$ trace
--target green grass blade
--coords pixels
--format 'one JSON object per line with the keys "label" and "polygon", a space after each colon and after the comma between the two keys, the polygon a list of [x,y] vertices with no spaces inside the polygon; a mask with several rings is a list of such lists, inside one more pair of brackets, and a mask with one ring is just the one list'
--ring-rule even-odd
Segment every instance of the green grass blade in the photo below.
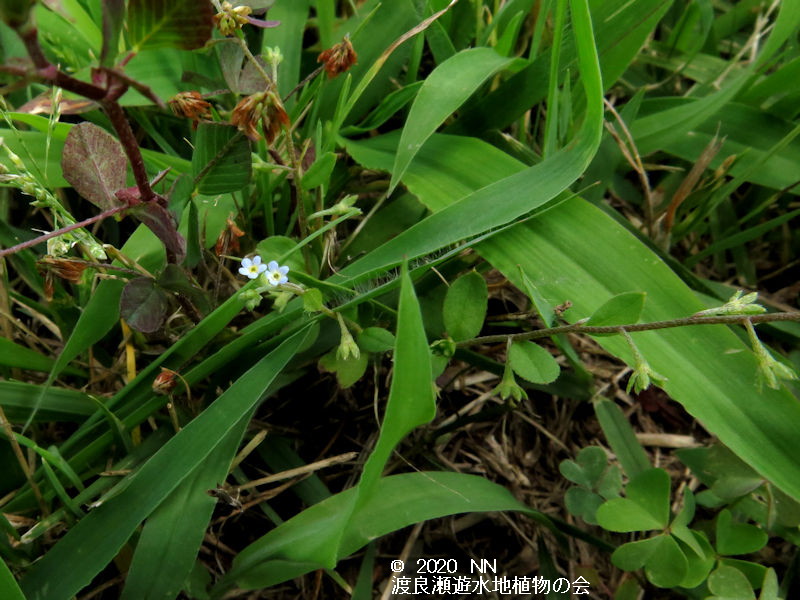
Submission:
{"label": "green grass blade", "polygon": [[594,404],[595,412],[604,434],[612,450],[615,454],[626,474],[630,478],[652,467],[645,452],[637,440],[633,431],[627,419],[621,409],[613,402],[607,399],[601,399]]}
{"label": "green grass blade", "polygon": [[458,53],[437,67],[425,80],[414,101],[404,127],[396,155],[390,184],[387,195],[397,186],[411,161],[431,134],[490,77],[507,66],[513,59],[498,55],[492,48],[473,48]]}
{"label": "green grass blade", "polygon": [[344,277],[353,277],[398,264],[404,256],[414,258],[505,224],[547,203],[563,191],[583,173],[594,155],[601,139],[603,114],[600,71],[593,42],[591,21],[585,0],[572,0],[571,5],[575,41],[577,45],[583,85],[588,102],[583,124],[576,138],[566,147],[542,162],[481,189],[436,213],[392,239],[368,255],[345,268],[333,280],[340,281]]}
{"label": "green grass blade", "polygon": [[[358,513],[358,526],[348,530],[341,543],[340,557],[348,556],[374,539],[417,522],[463,512],[520,511],[548,526],[552,526],[546,516],[525,506],[515,499],[507,489],[480,477],[458,473],[438,472],[417,472],[386,477],[380,480],[373,495]],[[274,585],[313,570],[320,566],[306,562],[304,548],[315,543],[316,537],[353,501],[356,489],[352,488],[312,506],[273,530],[243,550],[235,559],[231,570],[215,589],[211,597],[218,598],[232,585],[245,589],[256,589]]]}
{"label": "green grass blade", "polygon": [[148,518],[140,536],[120,600],[159,600],[176,597],[193,567],[217,500],[206,493],[225,480],[231,464],[250,419],[250,411],[230,431],[220,444]]}
{"label": "green grass blade", "polygon": [[[92,580],[94,576],[108,564],[142,521],[172,493],[222,442],[225,437],[259,401],[267,388],[301,345],[305,336],[301,331],[258,362],[199,416],[178,433],[139,469],[120,484],[115,495],[91,512],[72,529],[28,572],[22,582],[22,588],[31,600],[68,600]],[[55,581],[59,583],[55,589],[50,583]]]}
{"label": "green grass blade", "polygon": [[[52,387],[45,392],[34,421],[82,421],[94,412],[94,405],[90,398],[84,394],[73,390]],[[41,392],[40,386],[16,381],[0,381],[0,402],[9,420],[13,423],[21,423],[31,417],[32,410],[31,399]]]}
{"label": "green grass blade", "polygon": [[279,68],[278,86],[281,96],[286,96],[300,81],[303,33],[307,23],[310,1],[306,0],[294,0],[290,2],[278,2],[269,10],[269,18],[282,22],[280,27],[266,31],[263,40],[264,49],[268,47],[276,47],[280,48],[283,58]]}
{"label": "green grass blade", "polygon": [[5,600],[26,600],[25,596],[22,592],[13,575],[4,561],[0,558],[0,596]]}
{"label": "green grass blade", "polygon": [[[48,372],[54,364],[54,360],[35,351],[15,343],[5,338],[0,338],[0,365],[7,367],[12,367],[23,368],[29,370]],[[67,369],[64,370],[79,375],[86,373],[78,369]]]}

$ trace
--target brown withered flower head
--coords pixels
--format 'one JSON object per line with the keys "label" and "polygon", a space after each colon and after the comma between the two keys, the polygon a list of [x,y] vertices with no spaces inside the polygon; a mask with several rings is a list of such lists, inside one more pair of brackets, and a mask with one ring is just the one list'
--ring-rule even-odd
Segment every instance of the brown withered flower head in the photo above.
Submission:
{"label": "brown withered flower head", "polygon": [[227,224],[218,237],[215,246],[215,252],[217,256],[227,253],[239,254],[240,250],[239,238],[244,236],[244,231],[241,230],[231,218],[227,218]]}
{"label": "brown withered flower head", "polygon": [[274,91],[268,90],[244,97],[234,109],[231,116],[231,123],[236,126],[252,140],[256,141],[262,137],[257,128],[260,123],[263,134],[268,144],[272,143],[279,133],[282,127],[290,126],[290,120],[280,99]]}
{"label": "brown withered flower head", "polygon": [[38,261],[38,266],[40,271],[51,274],[69,282],[76,283],[80,282],[83,272],[89,265],[84,261],[72,259],[55,257],[44,257]]}
{"label": "brown withered flower head", "polygon": [[342,41],[319,54],[317,62],[322,64],[330,79],[341,73],[346,71],[357,62],[357,55],[347,34]]}
{"label": "brown withered flower head", "polygon": [[55,277],[74,283],[80,282],[83,272],[89,265],[83,261],[73,259],[54,257],[45,257],[37,261],[37,268],[44,277],[44,295],[47,302],[51,301],[54,295],[54,281]]}
{"label": "brown withered flower head", "polygon": [[224,36],[230,36],[238,29],[249,22],[248,16],[252,13],[252,8],[246,5],[233,7],[230,2],[226,1],[222,3],[222,11],[216,14],[213,18],[215,25]]}
{"label": "brown withered flower head", "polygon": [[211,105],[203,99],[200,93],[196,91],[181,92],[169,99],[168,103],[172,111],[175,115],[195,120],[202,118],[211,118]]}

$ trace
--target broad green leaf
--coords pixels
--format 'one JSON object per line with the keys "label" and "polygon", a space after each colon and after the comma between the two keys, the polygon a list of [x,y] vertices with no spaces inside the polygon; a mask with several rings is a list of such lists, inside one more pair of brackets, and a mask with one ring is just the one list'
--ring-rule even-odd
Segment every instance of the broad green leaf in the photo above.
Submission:
{"label": "broad green leaf", "polygon": [[251,177],[252,165],[249,140],[232,125],[204,122],[199,125],[195,141],[195,149],[192,160],[192,170],[199,193],[207,195],[215,195],[239,190],[248,184]]}
{"label": "broad green leaf", "polygon": [[663,469],[654,468],[644,472],[632,478],[626,487],[626,497],[646,510],[666,528],[669,518],[670,490],[670,477]]}
{"label": "broad green leaf", "polygon": [[462,51],[438,66],[425,80],[415,99],[405,124],[396,155],[389,190],[393,190],[400,181],[409,164],[430,135],[491,76],[508,65],[512,60],[488,48],[474,48]]}
{"label": "broad green leaf", "polygon": [[769,568],[766,574],[761,588],[761,592],[759,596],[759,600],[778,600],[779,586],[776,573],[773,568]]}
{"label": "broad green leaf", "polygon": [[[68,600],[87,584],[110,562],[141,522],[173,492],[199,464],[222,443],[228,433],[253,409],[273,380],[292,357],[304,338],[302,331],[286,341],[259,361],[203,412],[179,432],[140,468],[118,485],[116,493],[80,521],[40,560],[28,572],[22,581],[22,588],[29,600]],[[57,588],[50,584],[58,580]]]}
{"label": "broad green leaf", "polygon": [[[548,525],[547,518],[519,503],[508,490],[481,477],[457,473],[441,472],[416,472],[386,477],[379,481],[373,495],[359,511],[357,523],[345,533],[339,552],[339,558],[348,556],[372,540],[414,523],[456,513],[510,510],[523,512],[543,524]],[[316,539],[337,522],[337,515],[351,505],[357,488],[352,488],[329,498],[307,509],[274,529],[239,553],[234,560],[233,567],[214,591],[215,598],[234,585],[243,589],[255,589],[271,586],[319,568],[320,564],[308,563],[305,548],[316,543]]]}
{"label": "broad green leaf", "polygon": [[435,415],[436,410],[434,390],[431,381],[430,351],[424,330],[420,308],[410,277],[405,267],[401,276],[401,282],[396,339],[394,354],[394,372],[385,414],[376,446],[366,463],[358,488],[358,506],[367,501],[380,477],[387,460],[396,446],[411,430],[430,421]]}
{"label": "broad green leaf", "polygon": [[103,210],[119,206],[123,203],[113,195],[125,186],[126,180],[127,161],[120,142],[100,127],[87,121],[74,126],[68,133],[63,149],[62,160],[62,169],[65,177],[79,194]]}
{"label": "broad green leaf", "polygon": [[26,600],[15,579],[5,562],[0,557],[0,595],[5,600]]}
{"label": "broad green leaf", "polygon": [[629,292],[618,294],[607,301],[596,310],[585,324],[588,326],[607,326],[631,324],[636,323],[639,319],[643,310],[645,301],[646,294],[639,292]]}
{"label": "broad green leaf", "polygon": [[175,0],[168,2],[157,0],[128,0],[127,24],[128,40],[136,53],[145,48],[152,49],[166,47],[182,48],[188,50],[202,47],[211,36],[214,10],[210,0]]}
{"label": "broad green leaf", "polygon": [[754,553],[763,548],[769,539],[767,533],[758,527],[747,523],[735,523],[731,512],[727,509],[722,511],[717,515],[716,526],[716,548],[719,554],[728,556]]}
{"label": "broad green leaf", "polygon": [[[280,48],[283,59],[278,80],[278,86],[281,96],[284,97],[297,85],[300,80],[301,59],[303,54],[303,33],[306,27],[310,8],[311,0],[294,0],[290,2],[276,2],[269,12],[269,18],[280,21],[282,26],[269,30],[269,35],[264,35],[262,52],[267,47],[276,47]],[[295,100],[290,99],[288,106]]]}
{"label": "broad green leaf", "polygon": [[507,359],[515,373],[529,382],[543,384],[550,383],[556,380],[560,372],[560,367],[551,353],[538,344],[528,341],[517,341],[511,345]]}
{"label": "broad green leaf", "polygon": [[458,278],[447,290],[443,307],[443,318],[447,333],[456,341],[468,340],[477,336],[482,328],[486,313],[488,301],[488,288],[483,276],[473,271]]}

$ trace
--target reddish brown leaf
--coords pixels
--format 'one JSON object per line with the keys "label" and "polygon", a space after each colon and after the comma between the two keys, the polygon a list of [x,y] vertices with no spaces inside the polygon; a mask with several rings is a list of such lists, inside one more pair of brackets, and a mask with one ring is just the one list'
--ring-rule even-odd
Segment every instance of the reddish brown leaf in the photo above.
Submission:
{"label": "reddish brown leaf", "polygon": [[115,138],[99,127],[91,123],[85,122],[73,127],[67,136],[63,150],[62,167],[64,177],[75,189],[79,194],[103,210],[120,206],[120,201],[114,194],[125,185],[127,160],[121,145]]}
{"label": "reddish brown leaf", "polygon": [[186,242],[182,235],[177,231],[177,223],[173,215],[163,206],[156,202],[140,203],[130,212],[150,229],[163,243],[167,251],[168,261],[179,264],[186,258]]}

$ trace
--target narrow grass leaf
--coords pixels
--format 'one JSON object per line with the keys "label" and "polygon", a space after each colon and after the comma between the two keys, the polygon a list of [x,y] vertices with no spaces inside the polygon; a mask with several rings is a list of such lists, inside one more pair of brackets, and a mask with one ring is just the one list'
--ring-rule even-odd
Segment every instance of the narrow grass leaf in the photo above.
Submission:
{"label": "narrow grass leaf", "polygon": [[647,455],[635,436],[633,429],[621,409],[612,401],[603,398],[594,403],[595,412],[606,439],[628,477],[631,478],[650,468],[651,464]]}
{"label": "narrow grass leaf", "polygon": [[[38,421],[81,421],[94,412],[94,404],[88,396],[80,392],[64,388],[51,387],[45,391],[41,398],[39,409],[33,420]],[[9,420],[13,423],[23,422],[30,417],[32,412],[31,399],[41,393],[41,387],[37,385],[14,381],[0,381],[0,402]]]}
{"label": "narrow grass leaf", "polygon": [[474,48],[460,52],[437,67],[425,80],[414,101],[405,124],[396,156],[388,193],[392,191],[400,181],[409,164],[430,135],[490,77],[507,66],[512,60],[499,54],[490,48]]}
{"label": "narrow grass leaf", "polygon": [[225,481],[233,459],[250,419],[250,411],[229,432],[221,443],[194,470],[147,519],[137,545],[120,600],[160,600],[177,597],[194,564],[217,501],[206,493]]}
{"label": "narrow grass leaf", "polygon": [[286,341],[260,361],[239,379],[208,408],[177,434],[140,468],[121,483],[115,495],[91,512],[64,536],[24,577],[21,586],[30,600],[68,600],[87,584],[110,562],[138,525],[158,506],[221,444],[225,437],[260,400],[264,392],[292,357],[304,338],[302,331]]}
{"label": "narrow grass leaf", "polygon": [[583,124],[575,139],[563,149],[555,153],[545,161],[489,185],[442,209],[342,270],[333,280],[340,281],[345,278],[358,276],[398,264],[404,256],[414,258],[505,224],[548,203],[578,178],[587,167],[600,143],[603,119],[601,78],[586,0],[571,0],[572,20],[585,94],[588,100]]}
{"label": "narrow grass leaf", "polygon": [[5,562],[0,557],[0,596],[5,600],[26,600],[26,599],[15,579]]}

